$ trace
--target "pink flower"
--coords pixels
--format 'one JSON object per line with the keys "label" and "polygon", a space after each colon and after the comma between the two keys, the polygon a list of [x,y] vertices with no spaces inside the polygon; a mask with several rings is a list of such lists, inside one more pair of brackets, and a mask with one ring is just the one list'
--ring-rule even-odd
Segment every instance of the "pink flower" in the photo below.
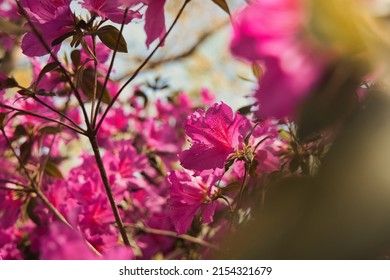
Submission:
{"label": "pink flower", "polygon": [[325,59],[318,49],[304,33],[304,27],[308,18],[303,0],[256,0],[246,7],[242,12],[237,15],[234,26],[234,34],[231,44],[232,53],[251,62],[263,61],[265,65],[265,73],[259,82],[258,90],[255,94],[260,106],[257,116],[261,118],[272,117],[295,117],[300,104],[307,96],[321,77],[324,70]]}
{"label": "pink flower", "polygon": [[186,168],[200,171],[210,169],[223,168],[227,158],[243,141],[243,139],[249,131],[248,124],[248,120],[238,114],[234,115],[232,109],[222,102],[215,104],[205,112],[199,109],[188,118],[185,127],[185,132],[192,140],[192,145],[190,149],[182,152],[180,156],[181,165]]}
{"label": "pink flower", "polygon": [[[103,19],[107,18],[113,22],[118,23],[122,23],[124,15],[124,9],[121,9],[121,1],[117,0],[83,0],[82,6],[88,10],[91,14],[95,14]],[[134,18],[138,18],[141,16],[138,12],[134,12],[129,9],[128,15],[125,21],[126,24],[130,22]]]}
{"label": "pink flower", "polygon": [[165,24],[165,17],[164,8],[166,0],[118,0],[127,7],[131,7],[140,4],[148,6],[145,13],[145,27],[144,27],[147,37],[146,44],[148,48],[152,42],[153,42],[157,39],[162,39],[165,34],[166,29]]}
{"label": "pink flower", "polygon": [[219,176],[215,176],[211,173],[210,176],[191,176],[188,171],[173,171],[168,174],[169,192],[170,196],[169,200],[170,214],[178,234],[182,234],[188,231],[194,218],[198,213],[202,212],[202,223],[210,223],[213,221],[213,217],[217,204],[213,199],[213,195],[216,189],[213,184],[219,179]]}
{"label": "pink flower", "polygon": [[166,0],[148,0],[148,7],[145,14],[145,31],[147,35],[146,45],[149,47],[151,43],[157,39],[162,39],[166,32],[165,21],[164,7]]}
{"label": "pink flower", "polygon": [[[73,31],[74,20],[72,11],[70,9],[70,4],[71,0],[55,0],[57,1],[43,0],[38,2],[30,0],[21,0],[20,3],[26,11],[34,25],[40,30],[42,36],[47,45],[51,48],[53,52],[57,52],[61,46],[52,47],[52,43],[54,40],[67,33]],[[21,47],[25,55],[30,56],[40,56],[45,55],[48,53],[38,38],[33,31],[29,31],[23,38]]]}
{"label": "pink flower", "polygon": [[322,74],[323,68],[323,63],[311,56],[300,52],[294,53],[293,47],[287,52],[291,52],[294,57],[290,60],[290,64],[283,68],[280,60],[270,58],[265,60],[266,70],[263,76],[259,81],[258,88],[254,94],[259,103],[259,109],[256,115],[261,118],[274,117],[278,118],[289,117],[297,117],[297,112],[302,102],[309,94],[316,84]]}
{"label": "pink flower", "polygon": [[202,88],[201,91],[201,104],[204,105],[208,106],[214,103],[216,98],[214,94],[208,89],[206,88]]}
{"label": "pink flower", "polygon": [[270,56],[274,56],[278,57],[298,39],[298,34],[301,30],[306,20],[306,17],[302,0],[255,0],[234,18],[234,33],[231,45],[232,52],[236,55],[251,61],[255,61]]}
{"label": "pink flower", "polygon": [[0,230],[0,260],[20,260],[24,258],[23,254],[19,248],[18,249],[18,244],[22,243],[23,233],[15,226],[13,226],[6,229],[1,227]]}
{"label": "pink flower", "polygon": [[9,191],[1,190],[0,193],[0,228],[5,229],[6,229],[16,224],[16,220],[17,221],[19,217],[22,204],[22,199],[18,197],[16,193]]}
{"label": "pink flower", "polygon": [[116,260],[123,259],[133,259],[134,255],[131,249],[119,246],[113,247],[103,253],[101,257],[93,252],[79,232],[70,228],[64,224],[59,222],[55,222],[50,225],[47,232],[39,234],[39,239],[37,244],[40,254],[40,259],[53,260],[79,260],[116,259]]}

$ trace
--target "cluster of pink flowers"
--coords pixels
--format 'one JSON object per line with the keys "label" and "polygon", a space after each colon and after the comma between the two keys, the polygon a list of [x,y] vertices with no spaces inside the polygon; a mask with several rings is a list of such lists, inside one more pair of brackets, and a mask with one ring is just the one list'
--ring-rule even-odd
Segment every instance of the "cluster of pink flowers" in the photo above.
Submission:
{"label": "cluster of pink flowers", "polygon": [[323,53],[309,37],[305,32],[309,19],[306,5],[303,0],[277,0],[273,1],[263,0],[255,0],[242,11],[234,20],[234,36],[231,43],[232,53],[253,63],[260,63],[265,70],[264,75],[258,80],[259,84],[255,95],[260,107],[256,114],[261,118],[268,117],[281,118],[285,117],[296,118],[301,102],[311,93],[323,74],[326,60]]}
{"label": "cluster of pink flowers", "polygon": [[[235,18],[232,51],[236,55],[264,66],[265,74],[259,81],[259,88],[255,95],[261,108],[255,112],[256,117],[235,112],[225,102],[215,102],[215,96],[207,89],[202,89],[200,106],[185,91],[171,92],[169,98],[149,101],[143,85],[134,86],[129,98],[110,103],[121,90],[121,85],[107,77],[112,44],[99,35],[106,22],[128,24],[144,18],[148,47],[157,39],[162,40],[166,32],[164,12],[165,0],[68,0],[44,1],[19,0],[19,14],[14,21],[24,17],[27,32],[22,38],[21,49],[31,62],[33,70],[33,81],[29,87],[20,86],[13,78],[0,72],[0,251],[1,259],[139,259],[164,258],[200,258],[209,252],[193,244],[216,248],[221,240],[218,235],[237,226],[245,220],[245,213],[252,209],[250,199],[241,201],[242,192],[248,196],[259,191],[259,186],[274,174],[304,173],[307,155],[294,142],[293,124],[281,119],[295,115],[298,105],[322,76],[323,62],[308,40],[299,38],[306,20],[303,3],[298,0],[254,1]],[[107,194],[108,184],[130,243],[126,246]],[[67,37],[72,38],[71,49],[62,59],[56,55]],[[99,157],[83,141],[87,139],[99,145],[103,167],[99,166]],[[89,12],[87,16],[76,16],[71,3],[76,2]],[[0,10],[8,17],[18,8],[11,3],[7,10]],[[7,88],[15,88],[17,92],[14,96],[4,95]],[[45,65],[36,57],[51,54]],[[82,152],[70,152],[72,146],[82,146]],[[237,223],[234,215],[241,215]]]}

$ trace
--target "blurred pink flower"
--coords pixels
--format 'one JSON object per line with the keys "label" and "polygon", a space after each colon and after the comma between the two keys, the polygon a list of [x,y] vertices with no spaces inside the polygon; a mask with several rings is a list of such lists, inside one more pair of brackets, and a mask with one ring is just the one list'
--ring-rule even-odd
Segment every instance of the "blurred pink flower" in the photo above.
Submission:
{"label": "blurred pink flower", "polygon": [[125,260],[134,259],[133,251],[129,248],[123,247],[118,245],[107,250],[100,256],[96,255],[88,246],[85,240],[80,233],[64,224],[59,222],[54,222],[49,227],[46,233],[41,234],[37,245],[39,246],[40,258],[47,260],[84,260],[113,259],[118,260],[123,259]]}
{"label": "blurred pink flower", "polygon": [[149,47],[151,43],[157,39],[162,39],[166,32],[165,21],[164,7],[166,0],[148,0],[148,7],[145,14],[145,31],[147,35],[146,45]]}
{"label": "blurred pink flower", "polygon": [[202,88],[201,91],[201,104],[204,105],[208,106],[214,103],[216,98],[214,94],[208,89],[206,88]]}
{"label": "blurred pink flower", "polygon": [[243,140],[249,130],[248,127],[248,120],[239,114],[233,115],[232,108],[222,102],[215,104],[205,112],[199,109],[189,116],[185,128],[185,132],[192,140],[192,145],[189,150],[183,151],[180,156],[181,165],[185,168],[200,171],[210,169],[223,168],[227,158]]}
{"label": "blurred pink flower", "polygon": [[23,236],[22,231],[18,229],[14,224],[12,227],[6,228],[0,227],[0,260],[20,260],[24,258],[23,253],[19,250],[18,246],[22,241]]}
{"label": "blurred pink flower", "polygon": [[311,41],[304,36],[304,27],[308,18],[303,0],[256,0],[246,7],[242,12],[238,14],[234,22],[234,34],[231,44],[231,51],[237,56],[253,62],[263,61],[265,66],[265,73],[260,80],[255,96],[259,103],[258,117],[262,118],[273,117],[281,118],[286,117],[295,117],[301,103],[307,96],[321,77],[325,64],[325,59]]}
{"label": "blurred pink flower", "polygon": [[178,234],[182,234],[187,232],[195,216],[200,212],[202,213],[202,223],[211,223],[213,220],[213,216],[217,206],[217,202],[212,200],[212,196],[216,189],[217,188],[213,186],[220,177],[210,174],[202,177],[200,176],[193,176],[187,171],[173,171],[168,174],[169,192],[170,196],[169,200],[170,214]]}

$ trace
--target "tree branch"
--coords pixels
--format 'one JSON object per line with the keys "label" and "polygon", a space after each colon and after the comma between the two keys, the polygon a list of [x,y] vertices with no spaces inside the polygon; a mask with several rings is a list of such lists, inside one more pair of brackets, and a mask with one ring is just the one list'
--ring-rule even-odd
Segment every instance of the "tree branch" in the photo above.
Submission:
{"label": "tree branch", "polygon": [[144,61],[135,71],[132,75],[123,85],[118,91],[104,112],[97,125],[95,129],[96,133],[98,131],[104,120],[109,111],[115,103],[115,102],[123,91],[134,79],[150,60],[157,51],[162,45],[165,41],[167,37],[171,32],[174,26],[175,26],[183,12],[185,8],[190,2],[192,0],[185,0],[185,1],[182,6],[173,22],[166,33],[155,48],[153,50]]}

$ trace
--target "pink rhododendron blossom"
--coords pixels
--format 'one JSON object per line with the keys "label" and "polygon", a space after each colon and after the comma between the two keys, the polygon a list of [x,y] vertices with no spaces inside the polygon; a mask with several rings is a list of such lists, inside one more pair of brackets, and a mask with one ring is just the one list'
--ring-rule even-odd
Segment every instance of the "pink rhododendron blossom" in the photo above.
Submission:
{"label": "pink rhododendron blossom", "polygon": [[0,227],[4,229],[6,229],[14,225],[19,217],[20,212],[20,208],[22,204],[22,199],[18,198],[16,193],[10,191],[6,192],[5,190],[1,190],[0,195]]}
{"label": "pink rhododendron blossom", "polygon": [[82,237],[80,233],[64,224],[59,222],[56,222],[50,225],[46,233],[41,233],[38,243],[40,255],[40,259],[53,260],[78,260],[87,259],[91,260],[96,259],[133,259],[134,255],[131,248],[122,247],[118,245],[110,249],[99,256],[87,245],[86,240]]}
{"label": "pink rhododendron blossom", "polygon": [[147,37],[146,44],[148,48],[151,43],[157,39],[162,39],[166,32],[165,21],[164,7],[166,0],[148,0],[148,7],[145,14],[145,30]]}
{"label": "pink rhododendron blossom", "polygon": [[215,104],[205,112],[200,109],[188,117],[185,127],[186,134],[191,138],[192,145],[189,150],[183,151],[180,156],[180,161],[182,166],[188,169],[196,170],[200,171],[210,169],[223,168],[226,160],[231,153],[242,143],[244,138],[249,131],[248,120],[239,114],[234,115],[232,109],[222,102]]}
{"label": "pink rhododendron blossom", "polygon": [[[121,1],[117,0],[83,0],[82,5],[85,8],[92,14],[99,16],[103,19],[108,19],[116,23],[122,23],[125,11],[121,7]],[[134,12],[129,10],[127,17],[125,21],[126,24],[130,22],[134,18],[138,18],[141,16],[138,12]]]}
{"label": "pink rhododendron blossom", "polygon": [[296,117],[296,112],[300,104],[319,80],[324,70],[325,60],[311,41],[303,36],[304,26],[308,18],[303,0],[277,0],[273,1],[263,0],[257,0],[250,4],[236,17],[234,25],[234,34],[231,44],[232,53],[252,62],[263,61],[266,67],[264,76],[260,79],[258,89],[255,95],[261,107],[258,113],[259,118],[274,117]]}
{"label": "pink rhododendron blossom", "polygon": [[280,61],[272,58],[266,60],[266,70],[263,76],[259,81],[258,89],[254,94],[259,103],[259,109],[256,115],[263,119],[271,116],[277,118],[290,117],[294,118],[302,102],[308,95],[315,85],[322,73],[322,63],[316,63],[316,58],[305,55],[298,54],[293,59],[295,64],[291,64],[283,69]]}
{"label": "pink rhododendron blossom", "polygon": [[172,171],[168,176],[170,199],[169,197],[169,202],[171,217],[174,223],[177,233],[180,234],[187,232],[194,218],[198,213],[202,212],[202,223],[211,223],[217,206],[217,202],[213,200],[213,195],[216,190],[215,184],[220,177],[221,176],[215,176],[211,173],[205,176],[193,176],[187,171]]}
{"label": "pink rhododendron blossom", "polygon": [[306,20],[306,15],[304,9],[304,2],[301,0],[255,0],[236,16],[234,20],[234,35],[231,44],[231,48],[233,53],[238,56],[249,60],[254,61],[270,56],[278,57],[299,39],[298,36]]}
{"label": "pink rhododendron blossom", "polygon": [[6,229],[1,227],[0,230],[0,260],[20,260],[24,258],[23,254],[22,253],[18,248],[18,244],[22,242],[22,232],[15,226],[11,226],[13,227],[6,228]]}
{"label": "pink rhododendron blossom", "polygon": [[[142,252],[142,259],[150,259],[154,257],[158,252],[165,254],[169,252],[174,244],[174,240],[172,237],[168,237],[163,235],[142,235],[137,241],[137,245],[141,248]],[[147,220],[146,225],[147,226],[154,229],[167,230],[172,231],[174,228],[169,215],[157,214]]]}
{"label": "pink rhododendron blossom", "polygon": [[[60,0],[52,1],[46,0],[37,2],[30,0],[21,0],[20,2],[23,7],[31,19],[32,23],[37,27],[46,43],[53,52],[57,52],[59,50],[59,46],[52,47],[52,42],[61,36],[73,30],[74,20],[73,13],[69,7],[71,0]],[[41,56],[47,54],[48,52],[42,44],[34,32],[35,31],[29,31],[23,38],[21,47],[24,54],[28,56]]]}

